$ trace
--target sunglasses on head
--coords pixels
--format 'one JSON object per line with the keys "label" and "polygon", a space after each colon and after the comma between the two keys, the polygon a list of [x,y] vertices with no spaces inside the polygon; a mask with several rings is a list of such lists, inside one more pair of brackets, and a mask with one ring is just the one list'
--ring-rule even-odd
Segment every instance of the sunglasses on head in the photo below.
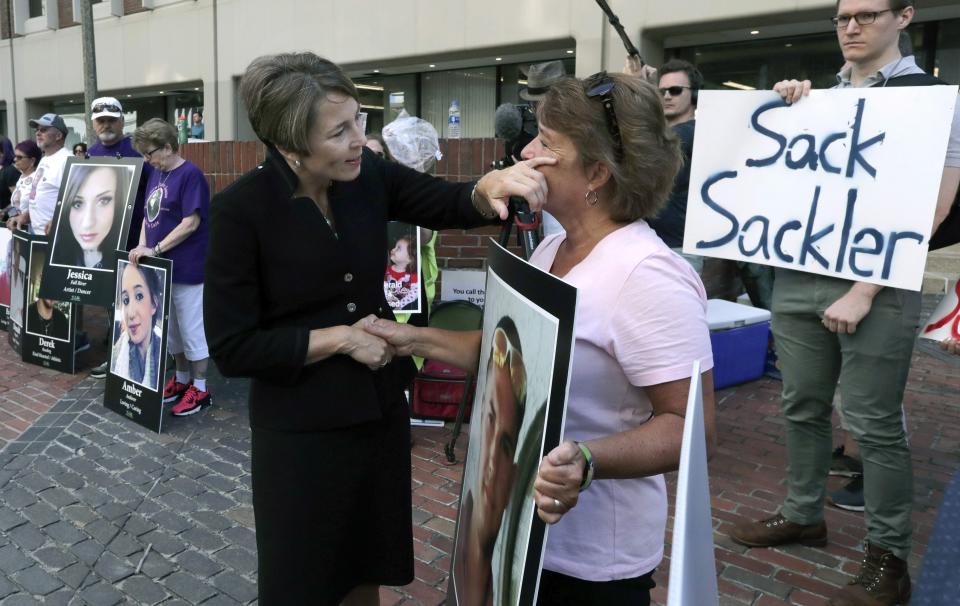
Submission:
{"label": "sunglasses on head", "polygon": [[663,87],[658,89],[661,95],[664,96],[668,93],[674,97],[681,95],[685,89],[690,89],[690,86],[686,86],[676,85],[678,86]]}
{"label": "sunglasses on head", "polygon": [[584,84],[588,98],[598,100],[603,104],[609,134],[613,140],[616,161],[622,160],[623,154],[622,140],[618,122],[614,107],[612,92],[615,87],[615,81],[610,78],[605,70],[584,79]]}
{"label": "sunglasses on head", "polygon": [[92,106],[92,113],[109,112],[122,112],[122,110],[119,106],[112,104],[101,104],[103,103]]}
{"label": "sunglasses on head", "polygon": [[514,348],[506,332],[501,328],[497,328],[494,333],[493,342],[492,362],[498,369],[508,369],[513,393],[518,402],[524,400],[526,393],[526,378],[524,362],[520,351]]}

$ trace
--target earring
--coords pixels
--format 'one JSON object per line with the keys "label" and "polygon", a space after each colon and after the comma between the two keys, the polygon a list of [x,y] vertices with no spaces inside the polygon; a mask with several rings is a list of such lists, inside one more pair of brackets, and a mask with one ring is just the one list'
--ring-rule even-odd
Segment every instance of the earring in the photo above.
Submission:
{"label": "earring", "polygon": [[294,165],[298,168],[302,167],[301,166],[301,162],[299,159],[295,159],[297,160],[294,160]]}
{"label": "earring", "polygon": [[599,196],[598,191],[594,190],[588,190],[585,196],[585,201],[588,206],[593,207],[597,206],[599,202]]}

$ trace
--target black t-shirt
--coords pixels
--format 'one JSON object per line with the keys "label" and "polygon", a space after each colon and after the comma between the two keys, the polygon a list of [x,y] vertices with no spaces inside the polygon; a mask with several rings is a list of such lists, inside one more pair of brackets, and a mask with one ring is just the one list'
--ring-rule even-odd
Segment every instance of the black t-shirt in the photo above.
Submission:
{"label": "black t-shirt", "polygon": [[31,333],[61,339],[69,339],[69,322],[65,314],[55,308],[52,309],[52,316],[48,321],[39,315],[36,302],[28,308],[27,315],[27,331]]}
{"label": "black t-shirt", "polygon": [[12,192],[10,188],[15,186],[20,177],[20,173],[15,166],[11,164],[0,169],[0,210],[5,208],[11,203]]}
{"label": "black t-shirt", "polygon": [[680,139],[683,156],[683,164],[675,179],[673,189],[666,204],[655,219],[649,220],[648,223],[667,245],[672,248],[681,247],[683,243],[691,161],[695,130],[695,119],[672,126],[674,131]]}

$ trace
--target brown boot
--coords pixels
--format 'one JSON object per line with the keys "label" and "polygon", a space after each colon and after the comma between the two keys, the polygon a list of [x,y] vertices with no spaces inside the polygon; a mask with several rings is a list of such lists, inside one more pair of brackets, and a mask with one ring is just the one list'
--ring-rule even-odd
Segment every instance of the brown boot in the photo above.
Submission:
{"label": "brown boot", "polygon": [[829,602],[829,606],[891,606],[908,604],[911,596],[911,583],[906,562],[896,557],[889,551],[872,545],[868,542],[865,546],[864,557],[859,574],[835,595]]}
{"label": "brown boot", "polygon": [[801,525],[786,520],[780,513],[772,517],[754,522],[743,522],[736,525],[730,536],[736,543],[750,547],[769,547],[792,543],[798,543],[804,545],[822,547],[827,545],[827,530],[824,521],[811,525]]}

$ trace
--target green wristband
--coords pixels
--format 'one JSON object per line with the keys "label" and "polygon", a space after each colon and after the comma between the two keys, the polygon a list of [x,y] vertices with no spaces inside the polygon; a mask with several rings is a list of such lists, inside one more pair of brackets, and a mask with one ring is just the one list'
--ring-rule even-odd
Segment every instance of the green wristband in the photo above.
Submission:
{"label": "green wristband", "polygon": [[583,442],[575,442],[584,456],[585,462],[581,484],[579,488],[579,492],[583,492],[589,487],[593,480],[595,471],[594,460],[592,453],[588,447]]}

